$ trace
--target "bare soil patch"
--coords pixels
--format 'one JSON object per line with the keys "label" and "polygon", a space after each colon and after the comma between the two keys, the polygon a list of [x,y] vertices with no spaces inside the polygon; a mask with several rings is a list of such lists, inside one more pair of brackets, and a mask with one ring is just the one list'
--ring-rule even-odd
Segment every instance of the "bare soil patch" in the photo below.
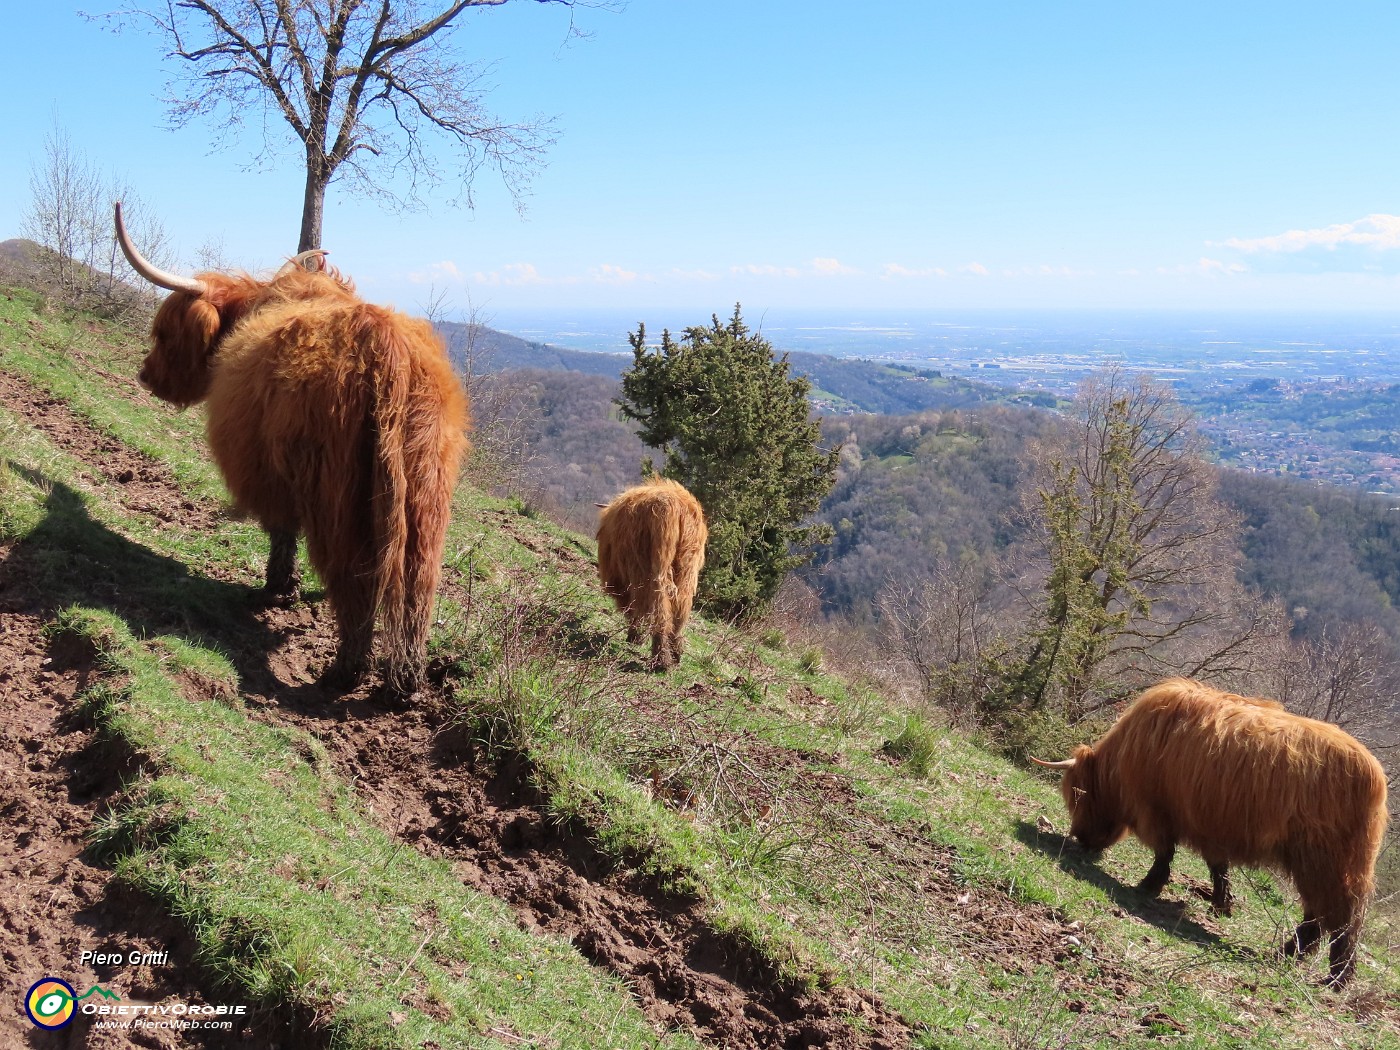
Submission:
{"label": "bare soil patch", "polygon": [[[7,1047],[155,1048],[317,1045],[302,1038],[289,1043],[285,1022],[258,1012],[229,1032],[198,1032],[167,1028],[103,1029],[81,1014],[60,1033],[45,1032],[31,1025],[21,1008],[29,987],[47,975],[68,981],[80,995],[98,984],[128,1004],[237,1003],[236,993],[222,995],[201,989],[187,932],[161,909],[112,882],[110,870],[92,862],[85,853],[87,832],[117,786],[123,757],[96,743],[90,730],[76,723],[72,713],[74,696],[86,683],[91,663],[82,653],[48,650],[41,635],[41,619],[5,607],[0,622],[0,931],[0,1045]],[[79,961],[84,950],[121,954],[123,964],[94,966]],[[127,964],[132,952],[148,957],[167,952],[164,963]]]}
{"label": "bare soil patch", "polygon": [[522,926],[564,937],[592,962],[620,976],[657,1026],[688,1030],[710,1045],[728,1048],[813,1047],[886,1049],[908,1046],[909,1028],[873,995],[838,987],[808,988],[785,982],[770,963],[741,942],[709,926],[698,901],[672,894],[599,853],[580,829],[560,828],[549,821],[523,764],[498,769],[478,768],[472,747],[457,730],[445,731],[431,704],[393,712],[353,696],[348,703],[306,687],[264,716],[298,724],[323,740],[340,774],[358,785],[382,828],[425,854],[451,859],[464,883],[510,902]]}
{"label": "bare soil patch", "polygon": [[30,422],[58,447],[85,463],[84,478],[93,483],[114,485],[120,504],[131,513],[155,520],[157,528],[178,524],[184,530],[212,529],[224,515],[217,504],[185,494],[164,464],[133,449],[96,428],[75,413],[62,401],[9,373],[0,370],[0,404]]}

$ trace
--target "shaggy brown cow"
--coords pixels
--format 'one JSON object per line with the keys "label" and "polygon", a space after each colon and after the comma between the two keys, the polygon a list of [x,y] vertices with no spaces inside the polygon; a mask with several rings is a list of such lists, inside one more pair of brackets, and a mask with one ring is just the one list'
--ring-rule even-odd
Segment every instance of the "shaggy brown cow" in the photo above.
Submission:
{"label": "shaggy brown cow", "polygon": [[623,492],[603,508],[597,535],[599,574],[604,587],[628,622],[628,642],[637,643],[645,629],[651,632],[653,665],[663,669],[676,665],[682,650],[681,633],[689,617],[700,571],[703,567],[707,528],[702,507],[690,492],[674,481],[657,477]]}
{"label": "shaggy brown cow", "polygon": [[1096,745],[1077,747],[1068,761],[1040,764],[1063,769],[1062,792],[1072,818],[1071,835],[1091,851],[1107,848],[1131,831],[1153,851],[1156,859],[1138,889],[1155,896],[1167,882],[1176,845],[1181,842],[1202,854],[1214,879],[1212,903],[1221,911],[1229,911],[1228,865],[1271,866],[1287,871],[1297,885],[1305,917],[1283,948],[1287,954],[1311,952],[1325,933],[1331,936],[1330,973],[1333,984],[1345,983],[1353,972],[1356,939],[1374,883],[1374,866],[1387,822],[1385,773],[1366,748],[1336,726],[1290,713],[1275,702],[1223,693],[1187,679],[1170,679],[1143,692]]}
{"label": "shaggy brown cow", "polygon": [[188,279],[159,270],[142,258],[129,241],[117,205],[117,232],[123,251],[141,276],[174,292],[161,304],[152,326],[153,347],[140,370],[140,381],[153,395],[182,407],[207,400],[209,446],[239,510],[257,519],[272,539],[266,591],[275,597],[296,595],[296,536],[304,531],[310,560],[324,581],[339,631],[340,647],[325,680],[337,686],[352,686],[368,667],[377,609],[383,620],[386,684],[395,694],[409,694],[421,685],[433,599],[439,579],[451,497],[466,442],[467,403],[441,343],[427,322],[363,302],[336,272],[290,265],[267,281],[212,272]]}

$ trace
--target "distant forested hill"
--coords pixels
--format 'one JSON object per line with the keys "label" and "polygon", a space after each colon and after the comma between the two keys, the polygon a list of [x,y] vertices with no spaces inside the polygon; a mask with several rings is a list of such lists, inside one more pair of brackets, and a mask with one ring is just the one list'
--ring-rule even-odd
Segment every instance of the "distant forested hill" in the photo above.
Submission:
{"label": "distant forested hill", "polygon": [[1244,518],[1245,583],[1283,598],[1294,619],[1296,633],[1317,637],[1330,625],[1359,621],[1374,621],[1400,642],[1400,500],[1356,490],[1249,474],[1227,469],[1221,474],[1221,494]]}
{"label": "distant forested hill", "polygon": [[[796,352],[789,355],[794,374],[809,376],[813,386],[812,399],[819,410],[829,413],[864,412],[894,414],[996,402],[1029,401],[1029,397],[986,384],[942,376],[939,372],[864,360],[836,358],[814,353]],[[631,354],[581,352],[529,341],[480,325],[440,322],[438,327],[458,361],[474,354],[481,361],[477,370],[499,371],[521,369],[571,371],[616,379],[631,365]]]}
{"label": "distant forested hill", "polygon": [[869,415],[826,418],[823,430],[831,441],[843,443],[842,468],[835,487],[823,504],[818,517],[834,526],[835,539],[802,574],[832,608],[864,619],[876,595],[889,579],[901,579],[945,556],[954,562],[983,560],[1008,546],[1015,534],[1012,519],[1019,505],[1026,446],[1054,423],[1053,415],[992,405],[972,412],[956,410],[897,416]]}
{"label": "distant forested hill", "polygon": [[[1006,548],[1015,537],[1014,517],[1022,497],[1027,445],[1055,425],[1055,414],[988,400],[988,389],[906,369],[799,354],[792,359],[814,378],[814,400],[838,396],[843,404],[935,405],[893,414],[837,414],[828,406],[823,432],[827,441],[845,445],[839,480],[818,515],[835,526],[835,539],[802,574],[833,611],[865,619],[883,583],[944,557],[976,560]],[[1360,621],[1375,623],[1400,641],[1400,509],[1400,500],[1334,487],[1228,470],[1222,470],[1221,496],[1243,516],[1243,582],[1281,598],[1293,613],[1299,634],[1315,636],[1329,625]],[[481,328],[477,335],[478,369],[505,370],[516,410],[526,421],[529,447],[537,462],[531,486],[555,514],[584,531],[596,524],[596,504],[638,481],[641,460],[651,454],[612,403],[627,356],[561,350]],[[464,352],[465,326],[444,326],[459,358]]]}
{"label": "distant forested hill", "polygon": [[472,355],[478,362],[477,371],[497,371],[521,369],[564,370],[616,380],[631,363],[630,355],[575,351],[527,340],[482,325],[440,322],[436,325],[447,343],[451,354],[459,362]]}

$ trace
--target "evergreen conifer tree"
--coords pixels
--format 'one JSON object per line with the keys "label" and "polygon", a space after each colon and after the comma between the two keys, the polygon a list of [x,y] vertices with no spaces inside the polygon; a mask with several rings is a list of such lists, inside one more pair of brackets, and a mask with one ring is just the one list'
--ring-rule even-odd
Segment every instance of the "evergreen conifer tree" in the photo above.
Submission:
{"label": "evergreen conifer tree", "polygon": [[[617,402],[623,415],[638,422],[640,439],[666,455],[661,474],[686,486],[703,505],[710,531],[700,591],[702,605],[719,615],[742,619],[764,610],[788,571],[810,559],[812,545],[830,541],[830,526],[805,524],[834,483],[840,449],[821,450],[819,423],[812,417],[807,399],[810,383],[805,377],[792,377],[786,354],[776,358],[771,344],[744,325],[738,305],[727,324],[714,315],[710,327],[688,327],[678,342],[665,330],[660,347],[647,347],[644,324],[629,336],[635,363],[622,377],[622,393]],[[650,457],[643,464],[644,475],[655,470]]]}

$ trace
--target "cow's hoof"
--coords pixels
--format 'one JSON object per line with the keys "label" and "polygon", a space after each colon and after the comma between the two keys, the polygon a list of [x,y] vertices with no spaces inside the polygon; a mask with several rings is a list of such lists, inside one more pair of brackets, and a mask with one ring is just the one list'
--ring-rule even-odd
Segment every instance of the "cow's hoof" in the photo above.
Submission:
{"label": "cow's hoof", "polygon": [[300,586],[294,586],[289,589],[276,589],[264,587],[260,592],[262,606],[287,609],[295,606],[301,599]]}
{"label": "cow's hoof", "polygon": [[426,677],[422,668],[415,667],[399,668],[390,667],[385,670],[380,694],[384,699],[402,703],[406,703],[419,694],[425,684]]}
{"label": "cow's hoof", "polygon": [[324,688],[343,692],[347,692],[356,688],[364,678],[366,669],[362,664],[352,664],[336,659],[324,670],[317,680],[317,684]]}
{"label": "cow's hoof", "polygon": [[281,608],[286,609],[295,606],[301,599],[301,593],[299,585],[294,584],[290,589],[284,588],[274,588],[266,585],[250,592],[248,603],[251,607],[259,609],[268,608]]}

